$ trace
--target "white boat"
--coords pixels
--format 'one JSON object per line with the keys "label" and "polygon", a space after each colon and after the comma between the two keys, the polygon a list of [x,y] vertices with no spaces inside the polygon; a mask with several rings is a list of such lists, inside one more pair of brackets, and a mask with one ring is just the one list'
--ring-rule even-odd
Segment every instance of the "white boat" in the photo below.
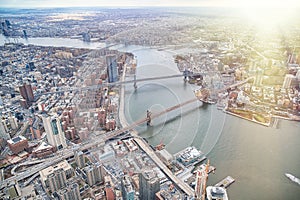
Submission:
{"label": "white boat", "polygon": [[209,200],[216,200],[214,199],[223,200],[228,200],[227,192],[225,188],[221,187],[209,186],[206,188],[207,198]]}
{"label": "white boat", "polygon": [[288,173],[285,173],[286,176],[292,181],[299,184],[300,186],[300,179]]}

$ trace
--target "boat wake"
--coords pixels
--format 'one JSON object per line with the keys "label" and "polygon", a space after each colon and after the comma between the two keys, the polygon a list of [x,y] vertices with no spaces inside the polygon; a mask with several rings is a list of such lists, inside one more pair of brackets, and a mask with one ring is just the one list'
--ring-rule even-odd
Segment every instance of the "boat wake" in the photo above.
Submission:
{"label": "boat wake", "polygon": [[290,174],[286,173],[285,175],[292,181],[300,185],[300,179]]}

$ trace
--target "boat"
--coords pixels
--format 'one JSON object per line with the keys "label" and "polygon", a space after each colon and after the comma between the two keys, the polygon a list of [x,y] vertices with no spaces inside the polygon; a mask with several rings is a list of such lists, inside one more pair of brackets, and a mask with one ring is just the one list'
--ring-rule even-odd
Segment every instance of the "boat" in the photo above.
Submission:
{"label": "boat", "polygon": [[292,181],[300,185],[300,179],[288,173],[285,173],[286,177],[287,177]]}
{"label": "boat", "polygon": [[214,199],[223,200],[228,200],[228,197],[226,189],[222,187],[208,186],[206,189],[207,199],[210,200],[216,200]]}

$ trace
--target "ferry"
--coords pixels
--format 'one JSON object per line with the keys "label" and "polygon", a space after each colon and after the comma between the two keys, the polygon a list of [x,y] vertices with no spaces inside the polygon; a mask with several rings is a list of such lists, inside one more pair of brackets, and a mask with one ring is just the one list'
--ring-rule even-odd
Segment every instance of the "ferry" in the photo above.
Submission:
{"label": "ferry", "polygon": [[292,181],[300,185],[300,179],[288,173],[285,173],[286,177],[287,177]]}

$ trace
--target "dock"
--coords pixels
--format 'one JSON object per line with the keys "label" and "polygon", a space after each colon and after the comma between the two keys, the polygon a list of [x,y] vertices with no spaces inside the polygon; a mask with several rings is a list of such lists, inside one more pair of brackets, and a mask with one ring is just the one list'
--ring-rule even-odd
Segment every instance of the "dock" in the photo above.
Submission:
{"label": "dock", "polygon": [[[193,173],[199,169],[206,169],[206,164],[205,163],[203,164],[199,165],[201,166],[197,166],[193,169]],[[209,175],[212,171],[214,173],[216,169],[216,167],[210,165],[208,169],[208,173]]]}
{"label": "dock", "polygon": [[234,180],[231,176],[227,176],[227,177],[220,181],[220,182],[214,185],[217,187],[222,187],[226,188],[232,184],[234,181],[235,183],[235,178]]}

